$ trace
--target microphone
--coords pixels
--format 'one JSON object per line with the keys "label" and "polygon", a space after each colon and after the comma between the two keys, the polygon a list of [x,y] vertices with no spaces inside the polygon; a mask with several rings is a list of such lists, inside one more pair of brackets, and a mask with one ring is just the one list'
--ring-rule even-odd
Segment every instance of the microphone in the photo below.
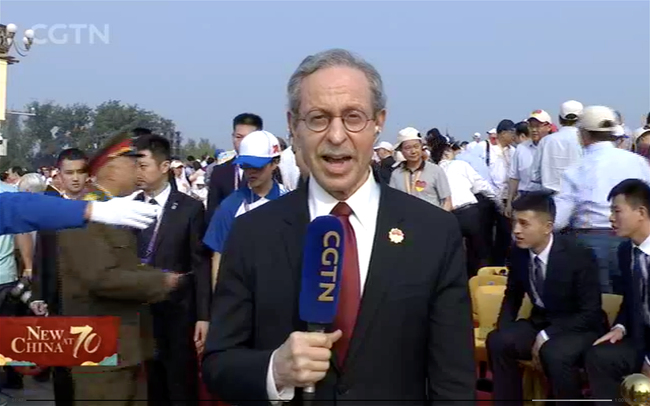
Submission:
{"label": "microphone", "polygon": [[[339,219],[332,215],[316,217],[308,226],[303,255],[301,286],[299,301],[299,315],[301,320],[307,323],[309,332],[324,332],[327,326],[333,323],[336,313],[339,293],[344,252],[344,233],[343,226]],[[309,405],[314,398],[315,392],[315,386],[311,385],[303,388],[303,399],[305,405]]]}

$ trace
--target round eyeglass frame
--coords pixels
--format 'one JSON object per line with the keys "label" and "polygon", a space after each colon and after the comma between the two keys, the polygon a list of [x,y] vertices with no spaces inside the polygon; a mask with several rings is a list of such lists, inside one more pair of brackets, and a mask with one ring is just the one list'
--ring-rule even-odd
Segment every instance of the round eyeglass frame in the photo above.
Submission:
{"label": "round eyeglass frame", "polygon": [[[346,130],[352,133],[358,133],[366,129],[369,122],[374,121],[376,117],[369,118],[367,114],[359,110],[350,110],[341,115],[333,115],[317,110],[312,110],[304,117],[297,120],[299,121],[303,121],[308,129],[313,132],[318,133],[326,131],[331,125],[333,119],[337,118],[341,119],[343,125]],[[321,113],[327,117],[327,123],[322,127],[313,127],[313,122],[311,126],[308,119],[310,115],[315,113]],[[345,118],[354,113],[361,115],[362,117],[359,122],[360,128],[353,127],[351,128]]]}

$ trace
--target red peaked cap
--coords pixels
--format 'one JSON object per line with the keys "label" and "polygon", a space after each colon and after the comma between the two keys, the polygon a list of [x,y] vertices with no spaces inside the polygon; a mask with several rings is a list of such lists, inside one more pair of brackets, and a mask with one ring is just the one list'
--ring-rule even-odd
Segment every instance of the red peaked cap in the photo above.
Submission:
{"label": "red peaked cap", "polygon": [[91,158],[88,164],[89,175],[93,176],[96,175],[100,168],[107,164],[112,159],[121,156],[142,157],[143,155],[137,152],[133,144],[133,140],[129,133],[121,133],[111,138],[104,147]]}

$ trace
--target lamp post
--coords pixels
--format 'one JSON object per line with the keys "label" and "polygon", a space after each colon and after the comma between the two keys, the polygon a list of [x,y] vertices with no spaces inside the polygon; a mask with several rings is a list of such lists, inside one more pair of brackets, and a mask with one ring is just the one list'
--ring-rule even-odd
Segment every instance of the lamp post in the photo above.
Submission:
{"label": "lamp post", "polygon": [[19,62],[19,59],[9,54],[13,49],[19,56],[24,57],[32,46],[34,38],[34,31],[30,29],[25,30],[21,44],[15,40],[17,30],[17,26],[13,24],[4,25],[0,23],[0,121],[5,121],[6,103],[7,66]]}

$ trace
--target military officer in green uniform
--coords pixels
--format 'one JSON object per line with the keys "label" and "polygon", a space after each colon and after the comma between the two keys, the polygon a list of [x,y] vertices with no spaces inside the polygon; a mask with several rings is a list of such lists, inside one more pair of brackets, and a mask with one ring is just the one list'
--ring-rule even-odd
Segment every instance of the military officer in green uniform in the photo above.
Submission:
{"label": "military officer in green uniform", "polygon": [[[153,356],[153,342],[146,304],[164,300],[177,285],[182,276],[173,272],[167,272],[142,264],[137,255],[135,234],[129,229],[91,223],[84,229],[64,231],[59,234],[59,269],[63,316],[117,316],[121,319],[118,354],[118,367],[84,366],[72,368],[75,405],[133,405],[135,399],[142,400],[146,393],[139,378],[143,361]],[[96,178],[94,189],[83,200],[107,201],[113,197],[126,196],[134,192],[136,187],[136,160],[138,156],[128,134],[115,136],[89,163],[90,175]]]}

